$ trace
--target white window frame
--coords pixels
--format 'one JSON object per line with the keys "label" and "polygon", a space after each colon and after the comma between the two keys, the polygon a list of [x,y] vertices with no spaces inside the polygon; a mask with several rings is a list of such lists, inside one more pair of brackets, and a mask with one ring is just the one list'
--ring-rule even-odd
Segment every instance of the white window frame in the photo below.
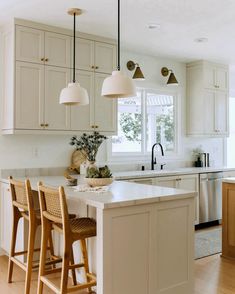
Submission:
{"label": "white window frame", "polygon": [[[175,129],[174,127],[175,135],[175,148],[174,152],[165,152],[164,156],[166,160],[176,159],[180,158],[180,149],[179,151],[181,132],[180,134],[181,127],[180,129],[181,123],[181,96],[180,92],[175,90],[165,89],[142,88],[138,87],[137,91],[138,90],[142,91],[155,93],[161,95],[170,95],[174,97],[174,113]],[[107,140],[107,141],[107,154],[108,158],[107,158],[109,162],[117,163],[126,163],[127,158],[132,161],[139,162],[144,162],[149,161],[150,155],[151,157],[151,152],[118,152],[112,153],[112,139]],[[145,144],[144,150],[148,149],[147,148],[146,131],[143,123],[142,126],[142,137],[145,136],[145,139],[141,143],[141,148],[143,151],[143,144]],[[144,113],[144,119],[147,120],[146,109],[146,103],[143,103],[143,94],[141,94],[141,98],[142,102],[141,107],[142,113]],[[145,123],[146,126],[146,120]]]}

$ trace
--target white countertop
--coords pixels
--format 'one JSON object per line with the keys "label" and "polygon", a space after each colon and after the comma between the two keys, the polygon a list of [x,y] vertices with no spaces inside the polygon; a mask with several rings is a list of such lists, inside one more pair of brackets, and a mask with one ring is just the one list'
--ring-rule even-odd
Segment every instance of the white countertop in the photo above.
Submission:
{"label": "white countertop", "polygon": [[[97,208],[106,209],[118,207],[132,206],[140,204],[147,204],[161,201],[165,201],[195,197],[197,193],[184,190],[169,188],[147,185],[118,181],[114,181],[109,187],[109,191],[104,193],[86,192],[80,192],[76,191],[73,187],[66,186],[66,179],[62,176],[44,176],[40,177],[29,177],[33,191],[34,190],[37,190],[37,184],[40,180],[43,184],[54,187],[57,187],[61,185],[65,187],[65,192],[67,197],[72,200],[76,200],[85,202],[86,204]],[[79,177],[78,182],[82,183],[83,179]]]}
{"label": "white countertop", "polygon": [[205,173],[223,171],[235,171],[235,168],[223,167],[206,167],[202,168],[196,167],[190,167],[188,168],[179,168],[170,170],[164,169],[166,170],[155,170],[135,171],[131,171],[117,172],[113,173],[113,176],[118,180],[122,180],[138,178],[148,178],[152,177],[171,176],[189,174],[194,174]]}
{"label": "white countertop", "polygon": [[230,183],[235,184],[235,177],[231,177],[229,178],[223,178],[223,182],[228,183]]}

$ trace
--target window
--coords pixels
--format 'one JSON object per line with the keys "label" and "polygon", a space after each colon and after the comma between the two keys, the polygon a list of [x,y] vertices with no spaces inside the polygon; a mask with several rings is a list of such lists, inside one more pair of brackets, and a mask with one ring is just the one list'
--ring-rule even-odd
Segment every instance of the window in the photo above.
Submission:
{"label": "window", "polygon": [[157,91],[145,89],[138,89],[136,98],[131,98],[119,99],[118,104],[118,135],[112,137],[112,153],[117,155],[118,153],[122,154],[124,153],[140,155],[144,155],[151,151],[151,148],[154,143],[159,142],[163,145],[165,152],[169,154],[176,152],[176,95],[165,93],[161,93]]}

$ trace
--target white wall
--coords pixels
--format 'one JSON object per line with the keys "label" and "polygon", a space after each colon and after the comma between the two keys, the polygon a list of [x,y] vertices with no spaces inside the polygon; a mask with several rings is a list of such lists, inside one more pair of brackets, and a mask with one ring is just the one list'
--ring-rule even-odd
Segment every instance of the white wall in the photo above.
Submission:
{"label": "white wall", "polygon": [[[69,165],[72,148],[68,143],[71,136],[55,135],[0,135],[0,169],[7,168],[18,168],[67,166]],[[166,66],[174,70],[174,72],[180,84],[178,89],[182,100],[181,111],[181,120],[180,131],[182,135],[180,153],[179,157],[173,161],[174,165],[186,165],[185,161],[191,161],[191,150],[199,145],[203,147],[206,152],[210,152],[212,158],[217,166],[223,164],[223,139],[193,139],[185,137],[185,91],[186,75],[185,64],[173,61],[155,58],[138,54],[133,54],[129,52],[122,53],[123,66],[123,70],[127,61],[131,59],[139,63],[146,77],[145,83],[139,82],[139,86],[143,85],[147,87],[160,89],[165,88],[166,79],[161,76],[160,72],[161,66]],[[98,155],[98,162],[107,162],[107,150],[104,143]],[[2,76],[4,73],[0,71],[0,81],[2,81]],[[0,63],[0,70],[2,67]],[[133,73],[127,73],[131,75]]]}

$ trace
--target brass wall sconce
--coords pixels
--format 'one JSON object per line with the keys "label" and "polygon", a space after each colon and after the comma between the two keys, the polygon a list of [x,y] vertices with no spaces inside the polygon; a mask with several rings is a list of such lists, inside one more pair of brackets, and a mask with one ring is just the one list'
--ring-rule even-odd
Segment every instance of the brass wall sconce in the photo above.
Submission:
{"label": "brass wall sconce", "polygon": [[163,76],[165,77],[169,75],[168,82],[167,80],[167,85],[178,85],[178,82],[172,70],[167,68],[168,67],[163,67],[161,70],[162,77]]}
{"label": "brass wall sconce", "polygon": [[132,61],[128,61],[127,64],[127,66],[128,70],[133,71],[135,68],[135,70],[134,74],[132,78],[135,79],[141,80],[145,80],[145,78],[140,68],[139,64]]}

